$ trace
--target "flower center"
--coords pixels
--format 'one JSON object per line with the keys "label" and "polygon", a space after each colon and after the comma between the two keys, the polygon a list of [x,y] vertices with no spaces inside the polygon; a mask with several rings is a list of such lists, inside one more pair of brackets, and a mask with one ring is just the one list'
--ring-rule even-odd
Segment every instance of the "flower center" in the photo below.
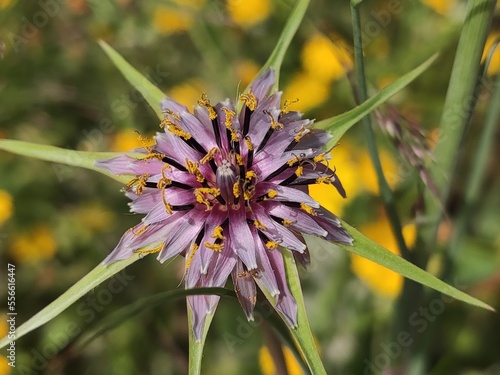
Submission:
{"label": "flower center", "polygon": [[238,179],[237,172],[235,166],[231,164],[227,159],[223,159],[221,165],[217,168],[216,175],[216,179],[217,185],[220,190],[222,196],[226,202],[233,202],[236,197],[234,193],[235,186],[238,186]]}

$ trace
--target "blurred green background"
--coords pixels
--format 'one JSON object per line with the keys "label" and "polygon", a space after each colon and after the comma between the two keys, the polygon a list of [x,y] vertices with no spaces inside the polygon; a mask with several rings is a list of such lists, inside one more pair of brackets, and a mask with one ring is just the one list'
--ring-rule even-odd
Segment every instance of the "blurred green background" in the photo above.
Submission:
{"label": "blurred green background", "polygon": [[[97,41],[103,38],[168,95],[191,107],[205,91],[213,102],[236,97],[239,89],[245,87],[269,56],[290,11],[292,1],[195,0],[149,1],[119,0],[50,0],[30,1],[0,0],[0,137],[89,151],[125,151],[141,145],[137,133],[147,137],[159,130],[157,118],[137,92],[131,88],[98,46]],[[403,284],[401,277],[360,258],[326,250],[318,242],[311,250],[312,262],[308,270],[301,270],[304,292],[311,325],[327,369],[330,374],[379,374],[391,358],[402,365],[411,356],[413,343],[430,333],[428,342],[432,374],[500,374],[500,320],[497,315],[455,302],[434,300],[414,311],[407,319],[415,331],[401,343],[394,342],[393,307]],[[0,250],[2,285],[7,285],[7,262],[16,264],[17,324],[27,320],[95,267],[114,247],[123,233],[141,218],[129,213],[120,184],[95,173],[0,152]],[[182,374],[187,372],[187,322],[184,300],[170,301],[145,311],[87,342],[84,334],[113,312],[155,293],[180,288],[183,268],[181,259],[163,266],[150,257],[131,266],[111,284],[107,282],[45,326],[18,340],[16,369],[9,368],[6,358],[0,356],[0,374]],[[384,169],[390,185],[394,188],[407,242],[414,245],[421,184],[419,174],[400,149],[414,143],[422,153],[431,153],[466,4],[458,0],[364,1],[362,28],[370,92],[380,89],[439,50],[439,60],[414,83],[390,101],[405,131],[419,129],[410,142],[397,145],[383,130],[377,129]],[[320,119],[344,112],[355,105],[348,77],[352,67],[351,28],[349,2],[313,1],[285,59],[280,84],[285,99],[299,99],[292,108],[303,111],[307,117]],[[472,215],[452,278],[445,281],[500,308],[500,181],[497,161],[500,145],[497,131],[495,153],[490,158],[481,200]],[[378,194],[376,180],[361,132],[355,126],[332,152],[333,162],[349,196],[343,201],[326,186],[311,191],[323,205],[393,252],[398,252]],[[236,300],[222,298],[208,337],[203,365],[205,374],[275,374],[266,341],[272,326],[260,323],[250,326]],[[452,215],[463,198],[463,187],[493,89],[493,78],[500,68],[500,54],[495,55],[481,84],[475,115],[463,148],[449,209]],[[0,288],[0,337],[8,333],[6,289]],[[290,374],[303,374],[288,348],[284,352]],[[447,243],[453,224],[443,224],[439,231],[439,247]],[[432,258],[427,270],[439,275],[440,261]],[[499,34],[496,19],[486,49]],[[405,374],[404,367],[389,374]]]}

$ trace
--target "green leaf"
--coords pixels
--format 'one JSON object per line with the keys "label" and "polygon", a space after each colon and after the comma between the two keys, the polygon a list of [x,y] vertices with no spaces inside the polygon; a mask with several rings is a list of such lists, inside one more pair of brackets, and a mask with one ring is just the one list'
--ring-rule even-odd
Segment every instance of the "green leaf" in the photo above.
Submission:
{"label": "green leaf", "polygon": [[159,119],[163,119],[164,116],[160,107],[160,103],[166,95],[124,59],[121,55],[105,42],[101,40],[99,44],[104,51],[124,76],[134,88],[138,90],[157,115]]}
{"label": "green leaf", "polygon": [[[20,155],[36,158],[42,160],[79,167],[96,171],[106,175],[118,181],[126,183],[130,180],[130,177],[124,176],[118,176],[111,173],[107,170],[100,168],[95,165],[95,161],[116,157],[124,153],[102,152],[92,152],[78,151],[60,148],[53,146],[33,143],[15,140],[0,139],[0,150],[6,151]],[[132,157],[134,154],[130,154]]]}
{"label": "green leaf", "polygon": [[[54,318],[80,298],[103,282],[122,270],[139,259],[139,253],[127,259],[115,262],[107,266],[100,264],[55,300],[23,324],[16,329],[16,339],[18,339]],[[4,347],[11,341],[5,336],[0,342],[0,348]]]}
{"label": "green leaf", "polygon": [[418,67],[404,75],[388,86],[379,91],[379,92],[358,106],[351,110],[340,115],[317,122],[313,127],[330,131],[333,137],[329,144],[335,145],[347,130],[380,105],[387,101],[391,97],[401,90],[415,79],[427,69],[436,59],[438,55],[435,54]]}
{"label": "green leaf", "polygon": [[322,244],[332,247],[339,246],[343,249],[368,259],[385,267],[401,275],[442,293],[469,304],[493,311],[495,311],[491,306],[449,285],[427,272],[421,269],[399,256],[387,250],[368,238],[348,224],[342,220],[343,226],[353,238],[354,242],[352,246],[341,244],[333,244],[322,240]]}
{"label": "green leaf", "polygon": [[326,371],[324,367],[315,344],[313,335],[310,328],[307,316],[299,278],[296,265],[291,251],[286,249],[281,249],[283,256],[288,286],[297,303],[298,311],[297,317],[298,325],[297,327],[290,330],[292,335],[306,362],[312,374],[326,374]]}
{"label": "green leaf", "polygon": [[[261,75],[265,71],[272,67],[275,70],[276,80],[274,88],[277,88],[279,83],[279,74],[284,57],[289,47],[294,36],[300,25],[308,7],[310,0],[298,0],[295,5],[287,21],[272,53],[257,75]],[[244,90],[247,91],[248,87]]]}

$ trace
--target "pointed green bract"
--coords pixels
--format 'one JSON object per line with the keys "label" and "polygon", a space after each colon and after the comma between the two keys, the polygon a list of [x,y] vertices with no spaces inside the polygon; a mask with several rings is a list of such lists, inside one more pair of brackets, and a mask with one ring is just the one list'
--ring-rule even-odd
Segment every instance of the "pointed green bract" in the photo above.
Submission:
{"label": "pointed green bract", "polygon": [[[494,311],[492,307],[485,303],[449,285],[397,255],[384,248],[368,238],[347,223],[342,220],[342,225],[352,237],[354,241],[353,246],[342,244],[335,244],[319,239],[323,246],[334,248],[338,246],[348,251],[368,259],[389,269],[403,276],[419,283],[463,302],[489,310]],[[314,258],[314,251],[311,251],[311,257]],[[305,236],[309,243],[310,236]]]}
{"label": "pointed green bract", "polygon": [[[127,259],[119,261],[107,266],[101,263],[54,301],[31,318],[26,322],[17,328],[16,333],[16,339],[20,338],[26,334],[46,323],[58,315],[83,296],[99,285],[139,259],[139,253]],[[5,336],[0,342],[0,348],[4,347],[11,341]]]}
{"label": "pointed green bract", "polygon": [[[95,161],[107,159],[123,155],[123,153],[107,152],[94,152],[78,151],[60,148],[53,146],[14,140],[1,139],[0,142],[0,150],[7,151],[16,154],[35,158],[46,161],[89,169],[99,172],[118,181],[125,183],[129,181],[130,177],[115,175],[104,169],[100,168],[95,165]],[[135,154],[129,154],[132,156]]]}
{"label": "pointed green bract", "polygon": [[425,71],[436,59],[438,55],[435,54],[415,69],[407,73],[388,86],[382,89],[363,103],[351,110],[340,115],[323,120],[315,123],[314,127],[321,129],[328,130],[333,136],[328,145],[335,145],[347,130],[371,112],[405,87]]}
{"label": "pointed green bract", "polygon": [[134,88],[138,90],[157,115],[160,120],[164,118],[160,105],[160,103],[166,95],[131,65],[117,52],[105,42],[101,40],[99,43],[102,48],[115,65]]}

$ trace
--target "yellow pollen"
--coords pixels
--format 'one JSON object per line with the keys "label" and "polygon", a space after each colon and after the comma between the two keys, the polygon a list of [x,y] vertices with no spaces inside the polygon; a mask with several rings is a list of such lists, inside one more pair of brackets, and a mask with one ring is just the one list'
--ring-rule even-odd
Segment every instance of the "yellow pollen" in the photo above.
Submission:
{"label": "yellow pollen", "polygon": [[223,235],[223,228],[220,226],[216,226],[218,227],[215,227],[214,231],[211,237],[216,239],[220,239],[223,240],[226,238]]}
{"label": "yellow pollen", "polygon": [[154,159],[162,160],[165,156],[166,155],[156,152],[151,152],[143,158],[143,160],[147,160]]}
{"label": "yellow pollen", "polygon": [[279,130],[283,129],[284,125],[275,120],[271,113],[267,112],[266,113],[269,118],[271,122],[271,124],[270,125],[273,130]]}
{"label": "yellow pollen", "polygon": [[246,94],[241,94],[239,98],[240,100],[244,102],[249,109],[253,111],[256,109],[258,102],[257,98],[255,96],[251,90],[248,90],[250,91]]}
{"label": "yellow pollen", "polygon": [[251,180],[253,178],[257,179],[257,174],[253,171],[252,170],[248,170],[245,175],[245,177],[247,180]]}
{"label": "yellow pollen", "polygon": [[216,188],[198,188],[194,190],[194,192],[195,196],[198,203],[201,203],[206,205],[206,209],[209,210],[213,207],[212,206],[211,200],[215,198],[216,196],[220,195],[220,189]]}
{"label": "yellow pollen", "polygon": [[237,278],[241,278],[245,277],[249,275],[249,272],[248,271],[244,271],[242,272],[238,274],[237,273]]}
{"label": "yellow pollen", "polygon": [[257,229],[262,230],[267,230],[267,227],[260,222],[261,221],[255,220],[254,220],[253,224]]}
{"label": "yellow pollen", "polygon": [[322,153],[318,155],[313,158],[313,161],[316,162],[327,162],[325,155],[325,153]]}
{"label": "yellow pollen", "polygon": [[156,253],[160,252],[163,249],[164,243],[162,243],[157,246],[153,248],[149,249],[146,249],[136,250],[133,252],[144,255]]}
{"label": "yellow pollen", "polygon": [[299,100],[300,99],[288,100],[289,99],[285,100],[284,105],[283,103],[283,108],[281,112],[283,114],[285,114],[289,112],[289,107],[293,104],[298,102]]}
{"label": "yellow pollen", "polygon": [[185,269],[188,270],[191,265],[191,264],[193,260],[194,256],[196,253],[199,247],[196,243],[193,243],[191,249],[191,251],[188,258],[187,257]]}
{"label": "yellow pollen", "polygon": [[295,175],[298,177],[302,176],[303,172],[303,166],[299,165],[301,166],[298,166],[295,172]]}
{"label": "yellow pollen", "polygon": [[304,203],[300,203],[300,208],[309,214],[316,216],[317,214],[315,210],[310,206]]}
{"label": "yellow pollen", "polygon": [[143,227],[137,231],[135,233],[132,229],[132,233],[135,235],[133,236],[139,236],[145,232],[147,230],[148,226],[145,226]]}
{"label": "yellow pollen", "polygon": [[298,162],[299,162],[299,158],[295,156],[286,163],[291,167]]}
{"label": "yellow pollen", "polygon": [[221,109],[225,114],[226,115],[225,124],[226,128],[231,129],[233,125],[233,119],[236,114],[235,112],[225,107],[222,107]]}
{"label": "yellow pollen", "polygon": [[213,243],[213,244],[209,242],[205,242],[204,244],[207,248],[217,252],[221,252],[223,250],[224,246],[224,244],[223,243],[219,244]]}
{"label": "yellow pollen", "polygon": [[294,222],[288,219],[284,219],[283,218],[282,223],[285,227],[288,227],[294,224]]}
{"label": "yellow pollen", "polygon": [[167,109],[164,111],[165,115],[171,116],[174,119],[178,121],[180,121],[180,117],[172,111],[168,109]]}
{"label": "yellow pollen", "polygon": [[163,121],[167,122],[167,130],[176,135],[186,140],[188,140],[192,137],[191,134],[183,130],[179,125],[174,123],[170,121]]}
{"label": "yellow pollen", "polygon": [[211,161],[217,153],[218,152],[218,148],[215,147],[211,149],[200,161],[201,164],[205,164]]}
{"label": "yellow pollen", "polygon": [[245,137],[245,142],[247,146],[248,151],[249,150],[253,150],[254,148],[254,147],[249,137]]}
{"label": "yellow pollen", "polygon": [[157,186],[157,188],[161,189],[165,189],[168,186],[172,184],[172,180],[168,178],[164,177],[163,177],[158,181]]}
{"label": "yellow pollen", "polygon": [[217,118],[217,114],[214,108],[210,103],[210,102],[207,97],[206,93],[203,93],[201,99],[198,100],[198,104],[206,108],[208,108],[207,109],[209,113],[209,118],[212,120],[216,118]]}
{"label": "yellow pollen", "polygon": [[143,174],[138,177],[130,181],[126,184],[126,187],[130,188],[134,186],[136,186],[136,193],[137,195],[141,195],[148,179],[151,176],[148,174]]}
{"label": "yellow pollen", "polygon": [[238,165],[243,166],[243,164],[244,166],[243,159],[240,154],[235,154],[236,158],[236,161]]}
{"label": "yellow pollen", "polygon": [[233,186],[233,194],[235,198],[238,198],[240,195],[241,194],[240,189],[239,181],[236,181]]}
{"label": "yellow pollen", "polygon": [[276,190],[270,190],[267,194],[268,197],[271,198],[275,198],[278,194]]}
{"label": "yellow pollen", "polygon": [[299,142],[300,140],[304,135],[306,128],[303,126],[302,126],[298,133],[294,138],[295,142]]}
{"label": "yellow pollen", "polygon": [[279,244],[277,241],[267,241],[266,246],[269,250],[273,250],[277,248],[278,248]]}
{"label": "yellow pollen", "polygon": [[246,201],[250,200],[253,196],[255,191],[255,187],[253,186],[248,186],[244,193],[244,200]]}
{"label": "yellow pollen", "polygon": [[195,162],[193,162],[188,159],[186,159],[186,165],[189,173],[195,176],[196,176],[198,182],[203,182],[205,179],[199,169],[199,164]]}
{"label": "yellow pollen", "polygon": [[331,177],[327,176],[323,176],[325,177],[320,177],[316,179],[316,184],[320,184],[323,183],[327,184],[331,184]]}

